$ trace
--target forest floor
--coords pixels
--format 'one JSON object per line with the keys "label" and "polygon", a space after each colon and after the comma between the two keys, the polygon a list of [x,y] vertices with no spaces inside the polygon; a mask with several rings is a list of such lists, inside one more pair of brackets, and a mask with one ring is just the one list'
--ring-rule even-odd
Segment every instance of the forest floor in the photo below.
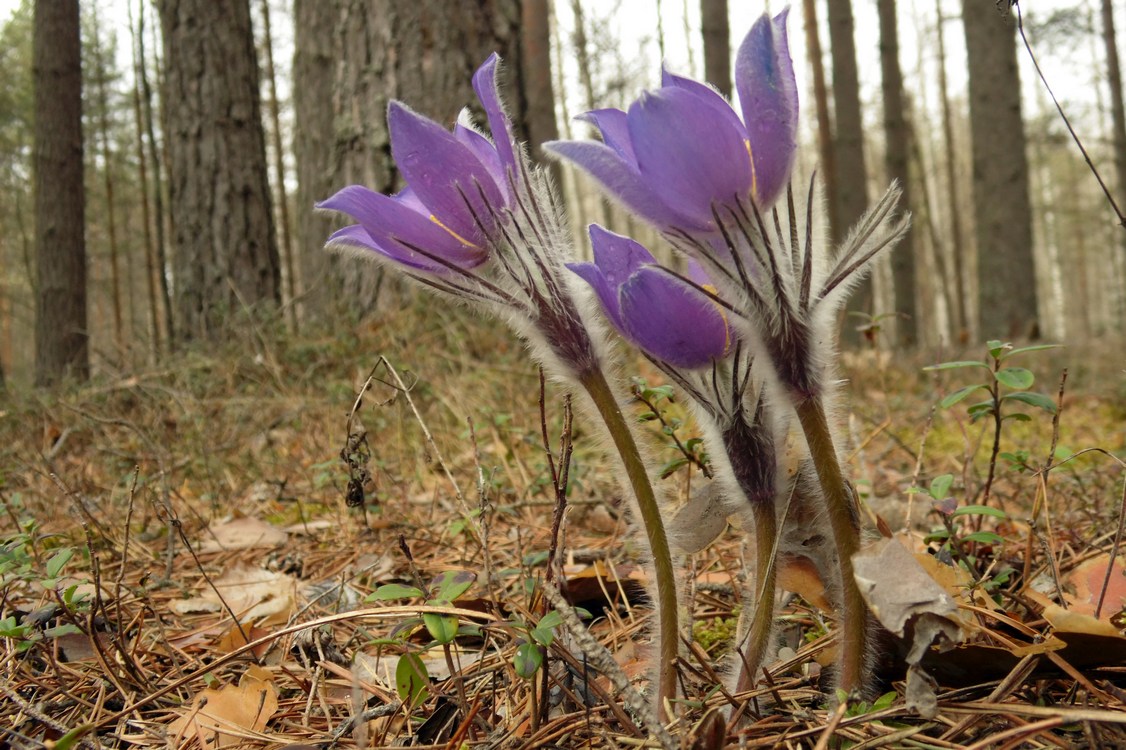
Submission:
{"label": "forest floor", "polygon": [[[517,341],[494,325],[459,313],[423,315],[421,306],[327,333],[292,336],[254,331],[228,348],[174,355],[145,371],[56,392],[8,394],[0,413],[0,747],[348,747],[656,747],[542,596],[545,577],[561,583],[566,599],[594,615],[586,626],[638,687],[646,686],[652,652],[644,552],[630,532],[614,471],[581,414],[575,417],[564,522],[553,532],[565,395],[549,382],[545,391]],[[922,372],[925,363],[984,357],[984,349],[887,362],[871,354],[845,358],[845,392],[852,476],[868,507],[868,521],[919,554],[957,602],[966,643],[926,662],[938,683],[936,710],[927,718],[906,707],[903,662],[888,657],[880,700],[833,705],[823,692],[833,644],[832,617],[792,595],[780,607],[781,656],[768,667],[769,685],[741,695],[720,687],[744,591],[746,545],[736,527],[684,562],[686,637],[674,733],[683,747],[1126,747],[1126,639],[1121,634],[1126,585],[1118,548],[1126,471],[1126,378],[1120,366],[1065,349],[1021,355],[1039,379],[1033,389],[1058,400],[1062,368],[1069,367],[1060,419],[1030,407],[1028,422],[1006,421],[987,508],[979,508],[994,440],[992,420],[969,421],[965,404],[935,410],[938,399],[970,382],[973,371]],[[672,504],[682,503],[700,476],[652,419],[643,425],[659,464],[671,464],[664,486]],[[682,405],[664,399],[657,406],[682,443],[693,435]],[[660,382],[645,365],[630,361],[623,370]]]}

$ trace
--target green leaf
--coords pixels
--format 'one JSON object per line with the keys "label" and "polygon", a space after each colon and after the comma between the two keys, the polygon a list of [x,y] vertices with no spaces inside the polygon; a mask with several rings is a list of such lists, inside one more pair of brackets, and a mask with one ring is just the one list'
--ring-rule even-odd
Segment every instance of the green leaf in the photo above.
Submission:
{"label": "green leaf", "polygon": [[939,501],[943,500],[947,495],[951,486],[954,478],[952,474],[944,474],[931,479],[929,494],[934,500]]}
{"label": "green leaf", "polygon": [[999,359],[1002,361],[1016,355],[1031,352],[1054,349],[1058,348],[1062,348],[1062,345],[1056,344],[1041,344],[1017,348],[1003,354]]}
{"label": "green leaf", "polygon": [[57,638],[64,635],[75,634],[80,634],[84,633],[81,629],[72,623],[65,623],[42,630],[43,635],[48,638]]}
{"label": "green leaf", "polygon": [[61,549],[46,562],[46,573],[48,578],[57,578],[64,567],[74,555],[74,549],[69,547]]}
{"label": "green leaf", "polygon": [[431,599],[453,602],[470,588],[476,580],[476,574],[470,571],[447,571],[440,574],[431,581],[429,589]]}
{"label": "green leaf", "polygon": [[882,695],[872,704],[872,711],[878,711],[890,707],[894,702],[898,694],[893,690]]}
{"label": "green leaf", "polygon": [[543,652],[537,644],[524,642],[518,647],[513,659],[513,665],[516,672],[519,676],[525,679],[532,679],[540,668],[543,661]]}
{"label": "green leaf", "polygon": [[549,628],[543,628],[542,626],[538,626],[529,633],[533,641],[545,647],[547,647],[551,645],[554,639],[554,632]]}
{"label": "green leaf", "polygon": [[978,531],[963,537],[963,541],[984,543],[985,544],[999,544],[1004,541],[1002,537],[994,532],[986,531]]}
{"label": "green leaf", "polygon": [[986,344],[990,354],[994,359],[999,359],[1004,352],[1008,349],[1011,349],[1011,344],[1003,342],[999,340],[989,340]]}
{"label": "green leaf", "polygon": [[982,505],[969,505],[960,507],[953,512],[951,516],[977,515],[986,516],[990,516],[1002,519],[1008,518],[1007,513],[1000,509]]}
{"label": "green leaf", "polygon": [[986,369],[990,369],[988,365],[981,361],[977,360],[967,360],[963,361],[953,361],[941,363],[934,365],[923,367],[923,371],[938,371],[971,367],[978,367]]}
{"label": "green leaf", "polygon": [[423,592],[418,588],[395,583],[382,585],[366,597],[365,601],[369,602],[376,601],[384,601],[407,598],[423,597]]}
{"label": "green leaf", "polygon": [[1002,417],[1002,421],[1006,420],[1010,420],[1024,422],[1029,422],[1033,419],[1028,415],[1022,412],[1014,412],[1005,415]]}
{"label": "green leaf", "polygon": [[446,645],[452,642],[457,636],[459,622],[457,616],[434,613],[422,613],[423,621],[430,635],[441,645]]}
{"label": "green leaf", "polygon": [[689,460],[685,457],[679,457],[668,462],[660,469],[659,476],[662,479],[666,479],[678,470],[689,463]]}
{"label": "green leaf", "polygon": [[69,731],[53,743],[53,750],[70,750],[87,734],[94,729],[94,725],[90,724],[83,724]]}
{"label": "green leaf", "polygon": [[994,374],[997,381],[1006,387],[1018,390],[1025,390],[1033,384],[1035,380],[1034,374],[1025,368],[1011,367],[1001,369]]}
{"label": "green leaf", "polygon": [[553,610],[544,615],[540,620],[537,627],[552,629],[562,624],[562,615],[557,611]]}
{"label": "green leaf", "polygon": [[924,537],[924,543],[928,543],[936,541],[946,541],[949,537],[949,532],[945,529],[935,529]]}
{"label": "green leaf", "polygon": [[952,406],[960,402],[965,399],[978,389],[987,389],[987,385],[983,383],[976,384],[964,387],[944,397],[939,403],[939,407],[944,409]]}
{"label": "green leaf", "polygon": [[402,655],[397,664],[395,677],[396,685],[396,690],[401,700],[412,710],[426,701],[429,695],[430,679],[425,665],[417,654],[413,652],[409,652]]}
{"label": "green leaf", "polygon": [[995,403],[992,398],[988,400],[971,405],[967,410],[972,422],[983,417],[993,414],[995,407]]}
{"label": "green leaf", "polygon": [[1003,395],[1002,400],[1013,400],[1025,403],[1043,410],[1054,415],[1057,408],[1055,402],[1046,395],[1034,392],[1021,391]]}

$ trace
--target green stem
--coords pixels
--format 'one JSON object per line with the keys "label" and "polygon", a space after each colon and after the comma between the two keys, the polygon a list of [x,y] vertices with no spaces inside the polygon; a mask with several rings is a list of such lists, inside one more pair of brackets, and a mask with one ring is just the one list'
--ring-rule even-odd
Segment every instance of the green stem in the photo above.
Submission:
{"label": "green stem", "polygon": [[752,505],[757,547],[756,597],[753,604],[755,608],[747,640],[746,651],[741,654],[742,663],[735,691],[740,692],[753,688],[767,649],[773,624],[776,572],[775,559],[777,535],[777,521],[773,503],[759,503]]}
{"label": "green stem", "polygon": [[859,548],[858,517],[854,508],[852,494],[844,479],[822,402],[819,398],[813,397],[794,405],[796,410],[824,496],[828,519],[838,555],[841,580],[841,603],[839,645],[839,687],[849,693],[864,690],[867,641],[867,623],[866,606],[854,577],[852,558]]}
{"label": "green stem", "polygon": [[590,396],[605,424],[621,459],[636,500],[653,558],[658,615],[658,633],[659,655],[657,700],[659,720],[667,721],[666,703],[676,697],[676,667],[679,651],[678,602],[675,576],[669,544],[659,506],[645,465],[617,399],[601,371],[596,369],[579,374],[579,380]]}

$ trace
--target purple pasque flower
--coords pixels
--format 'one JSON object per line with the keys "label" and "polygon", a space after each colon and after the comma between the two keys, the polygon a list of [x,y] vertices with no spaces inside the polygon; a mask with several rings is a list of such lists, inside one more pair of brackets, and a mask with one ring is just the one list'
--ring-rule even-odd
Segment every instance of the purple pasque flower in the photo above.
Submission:
{"label": "purple pasque flower", "polygon": [[617,331],[652,359],[679,368],[694,369],[708,367],[731,351],[732,341],[726,316],[717,304],[692,286],[665,271],[646,248],[631,238],[616,234],[596,225],[591,225],[589,229],[595,262],[571,263],[566,266],[589,284],[597,296],[606,315]]}
{"label": "purple pasque flower", "polygon": [[510,183],[517,171],[510,124],[501,107],[495,81],[498,58],[494,53],[474,75],[473,85],[485,109],[496,143],[459,122],[452,132],[395,100],[387,108],[392,155],[408,187],[393,196],[384,195],[359,185],[347,186],[316,207],[346,213],[358,222],[334,233],[327,242],[328,248],[345,247],[371,252],[415,275],[423,273],[449,277],[484,264],[489,257],[489,239],[501,223],[500,211],[512,204],[513,187]]}
{"label": "purple pasque flower", "polygon": [[588,172],[625,206],[664,231],[707,232],[716,230],[716,207],[752,201],[762,209],[770,207],[788,182],[796,147],[798,96],[785,28],[788,8],[772,19],[765,15],[756,22],[736,54],[736,83],[743,119],[720,94],[707,85],[663,71],[661,88],[641,95],[625,112],[615,109],[594,110],[582,117],[600,130],[604,142],[557,141],[545,144],[545,148]]}
{"label": "purple pasque flower", "polygon": [[387,110],[392,155],[407,185],[396,195],[384,195],[358,185],[345,187],[317,207],[346,214],[357,222],[334,233],[326,243],[330,249],[345,249],[389,265],[429,287],[481,305],[505,317],[540,350],[554,354],[558,364],[578,373],[595,366],[595,347],[580,317],[563,264],[572,253],[547,179],[529,161],[513,137],[513,130],[499,97],[497,79],[498,56],[494,53],[475,73],[472,84],[486,115],[493,140],[460,122],[451,131],[394,100]]}

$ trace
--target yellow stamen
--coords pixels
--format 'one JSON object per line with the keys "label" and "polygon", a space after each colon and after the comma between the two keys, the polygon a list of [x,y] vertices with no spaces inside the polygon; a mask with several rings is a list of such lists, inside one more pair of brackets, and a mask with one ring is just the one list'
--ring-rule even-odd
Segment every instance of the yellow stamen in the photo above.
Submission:
{"label": "yellow stamen", "polygon": [[466,246],[475,247],[479,247],[477,244],[465,238],[447,226],[434,215],[432,213],[428,218],[436,224]]}
{"label": "yellow stamen", "polygon": [[744,139],[744,144],[747,152],[752,174],[752,195],[757,196],[757,177],[754,165],[752,149],[749,139]]}

